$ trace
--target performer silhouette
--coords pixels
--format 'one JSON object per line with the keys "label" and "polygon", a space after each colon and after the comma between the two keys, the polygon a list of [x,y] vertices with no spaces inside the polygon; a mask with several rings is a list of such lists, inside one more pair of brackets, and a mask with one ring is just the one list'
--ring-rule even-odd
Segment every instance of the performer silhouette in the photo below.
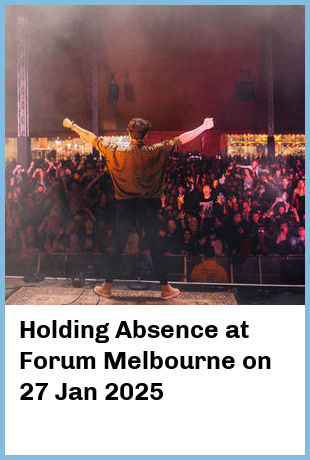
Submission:
{"label": "performer silhouette", "polygon": [[142,142],[151,127],[149,121],[139,118],[132,119],[128,124],[127,129],[132,141],[128,147],[105,142],[103,138],[83,129],[66,117],[63,121],[64,126],[69,128],[94,147],[104,156],[114,185],[116,202],[116,217],[113,247],[108,260],[105,281],[102,285],[94,288],[95,293],[106,298],[111,297],[112,282],[116,274],[121,255],[126,245],[130,231],[137,222],[144,228],[151,251],[154,275],[160,281],[162,292],[162,299],[167,300],[178,296],[181,292],[169,285],[167,278],[159,233],[158,213],[161,206],[161,195],[168,158],[169,154],[180,146],[193,140],[206,130],[214,126],[213,118],[206,118],[200,126],[173,139],[148,146]]}

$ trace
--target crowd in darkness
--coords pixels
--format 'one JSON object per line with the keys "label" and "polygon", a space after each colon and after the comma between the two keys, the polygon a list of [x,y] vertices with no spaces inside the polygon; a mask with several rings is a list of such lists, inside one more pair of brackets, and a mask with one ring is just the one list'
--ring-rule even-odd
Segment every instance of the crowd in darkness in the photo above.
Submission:
{"label": "crowd in darkness", "polygon": [[[227,255],[228,256],[305,254],[305,165],[303,156],[276,156],[273,160],[262,156],[249,159],[237,156],[231,157],[202,158],[198,155],[171,156],[168,164],[165,183],[161,199],[162,206],[159,218],[161,223],[160,233],[165,253],[194,255],[203,254],[208,257]],[[33,252],[106,254],[112,249],[115,204],[113,194],[113,185],[104,159],[91,155],[83,159],[77,154],[74,160],[56,161],[52,154],[48,159],[32,161],[26,170],[14,162],[6,162],[6,254],[17,259]],[[135,255],[138,251],[138,243],[142,252],[148,253],[143,230],[132,229],[124,254]]]}

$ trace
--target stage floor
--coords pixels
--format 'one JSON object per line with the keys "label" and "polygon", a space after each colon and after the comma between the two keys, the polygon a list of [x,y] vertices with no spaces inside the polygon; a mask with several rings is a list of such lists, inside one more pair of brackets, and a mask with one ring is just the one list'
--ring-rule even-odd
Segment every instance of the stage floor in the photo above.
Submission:
{"label": "stage floor", "polygon": [[35,283],[31,284],[23,282],[21,278],[6,278],[5,294],[7,305],[109,305],[113,304],[118,305],[197,305],[237,305],[235,294],[228,289],[211,290],[206,287],[205,291],[190,291],[180,288],[182,294],[178,297],[167,301],[163,301],[160,296],[159,284],[149,284],[149,289],[145,290],[135,290],[128,288],[129,283],[116,283],[113,289],[113,296],[108,299],[100,297],[93,292],[94,282],[87,282],[83,288],[76,288],[62,280],[45,280],[39,283]]}
{"label": "stage floor", "polygon": [[131,287],[137,287],[137,282],[122,281],[116,282],[113,286],[113,298],[107,299],[97,296],[93,291],[94,286],[101,283],[97,281],[87,280],[84,287],[74,288],[70,280],[58,279],[46,279],[38,283],[25,283],[21,277],[6,277],[5,284],[5,300],[7,305],[138,305],[164,305],[168,304],[181,305],[299,305],[305,305],[305,290],[303,286],[273,285],[247,285],[229,284],[225,285],[197,283],[171,283],[182,291],[178,298],[167,301],[163,301],[160,296],[160,288],[159,283],[143,282],[139,285],[148,288],[144,290],[135,290]]}

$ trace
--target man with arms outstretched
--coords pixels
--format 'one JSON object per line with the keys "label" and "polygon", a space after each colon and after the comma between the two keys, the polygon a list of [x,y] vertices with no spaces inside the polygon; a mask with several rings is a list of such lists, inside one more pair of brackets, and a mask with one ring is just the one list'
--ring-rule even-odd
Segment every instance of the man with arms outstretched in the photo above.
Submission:
{"label": "man with arms outstretched", "polygon": [[162,292],[162,299],[167,300],[178,296],[180,292],[168,284],[164,261],[164,257],[159,234],[159,227],[158,214],[161,204],[160,200],[168,158],[169,154],[180,145],[190,142],[206,130],[214,127],[213,118],[206,118],[200,126],[171,140],[158,143],[147,147],[143,142],[144,137],[151,128],[150,122],[140,118],[135,118],[130,121],[127,128],[132,141],[127,147],[105,142],[103,138],[83,129],[67,118],[63,122],[64,126],[69,128],[94,147],[104,156],[114,185],[116,202],[116,217],[113,248],[109,256],[105,281],[102,286],[98,286],[94,288],[95,293],[104,297],[111,297],[112,282],[117,272],[117,267],[120,261],[120,257],[126,245],[129,234],[132,228],[137,222],[144,228],[151,251],[154,274],[161,284]]}

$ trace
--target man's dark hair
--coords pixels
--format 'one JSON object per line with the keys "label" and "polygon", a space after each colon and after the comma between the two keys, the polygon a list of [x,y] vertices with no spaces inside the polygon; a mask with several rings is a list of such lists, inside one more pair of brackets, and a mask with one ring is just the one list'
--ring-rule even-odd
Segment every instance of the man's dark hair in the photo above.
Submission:
{"label": "man's dark hair", "polygon": [[139,140],[143,139],[147,133],[151,128],[151,125],[149,121],[141,118],[135,118],[129,121],[127,128],[129,133],[132,138]]}

